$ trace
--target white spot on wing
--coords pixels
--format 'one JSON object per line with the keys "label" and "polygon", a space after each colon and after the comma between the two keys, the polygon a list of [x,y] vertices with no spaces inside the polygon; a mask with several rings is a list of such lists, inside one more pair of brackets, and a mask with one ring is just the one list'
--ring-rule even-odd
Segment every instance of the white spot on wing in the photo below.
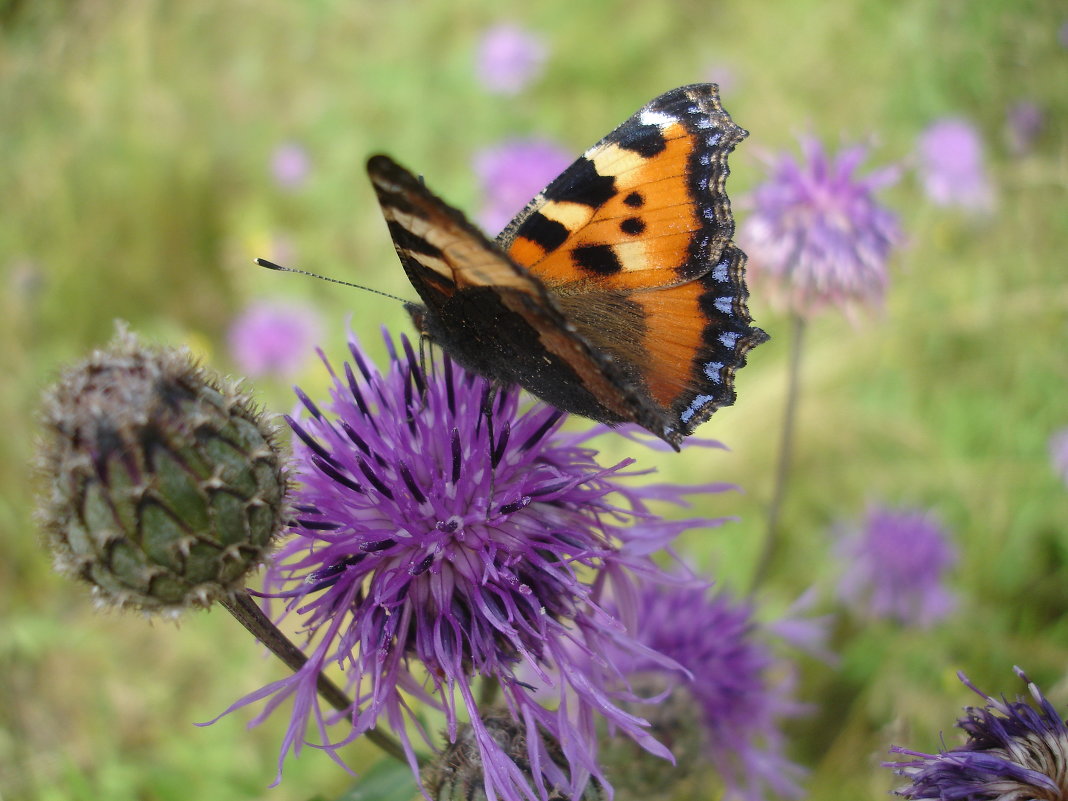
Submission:
{"label": "white spot on wing", "polygon": [[663,129],[677,122],[676,118],[663,112],[647,109],[643,109],[639,115],[639,120],[642,125],[653,126]]}
{"label": "white spot on wing", "polygon": [[724,366],[724,364],[720,362],[709,362],[704,365],[704,372],[706,376],[715,383],[721,383],[720,373]]}
{"label": "white spot on wing", "polygon": [[723,259],[715,266],[712,272],[713,278],[718,282],[726,282],[728,278],[730,263],[729,259]]}
{"label": "white spot on wing", "polygon": [[729,315],[733,313],[733,297],[729,296],[717,297],[713,304],[717,310]]}
{"label": "white spot on wing", "polygon": [[696,413],[701,407],[715,399],[710,395],[700,395],[695,398],[688,408],[681,413],[680,419],[683,423],[687,423]]}
{"label": "white spot on wing", "polygon": [[729,349],[733,349],[740,338],[740,334],[736,332],[725,332],[720,335],[719,339],[722,344]]}

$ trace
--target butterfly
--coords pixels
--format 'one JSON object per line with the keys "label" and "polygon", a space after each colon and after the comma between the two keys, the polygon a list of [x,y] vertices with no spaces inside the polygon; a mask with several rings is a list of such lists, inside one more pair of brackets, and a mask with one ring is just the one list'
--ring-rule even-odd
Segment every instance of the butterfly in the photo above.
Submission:
{"label": "butterfly", "polygon": [[744,275],[745,255],[733,242],[734,222],[724,186],[729,170],[726,157],[748,132],[735,124],[720,103],[716,84],[698,84],[677,88],[654,99],[588,150],[532,200],[493,241],[456,210],[429,191],[420,179],[385,155],[372,156],[366,166],[403,268],[423,303],[405,304],[417,328],[465,368],[506,385],[519,385],[557,408],[608,424],[637,423],[675,448],[718,408],[735,402],[734,372],[746,363],[746,352],[769,337],[751,324]]}

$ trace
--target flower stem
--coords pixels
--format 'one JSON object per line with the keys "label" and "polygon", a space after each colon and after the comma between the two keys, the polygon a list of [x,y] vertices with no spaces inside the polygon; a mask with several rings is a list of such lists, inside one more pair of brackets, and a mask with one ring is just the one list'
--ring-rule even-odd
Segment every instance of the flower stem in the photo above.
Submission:
{"label": "flower stem", "polygon": [[490,677],[483,677],[480,688],[478,704],[481,709],[487,709],[495,703],[500,693],[500,683],[496,678]]}
{"label": "flower stem", "polygon": [[[249,632],[295,673],[307,662],[307,656],[286,637],[252,599],[247,592],[239,592],[230,599],[224,599],[220,602]],[[344,692],[324,674],[320,673],[317,679],[317,690],[320,696],[339,712],[345,712],[352,708],[353,703]],[[387,733],[372,729],[364,735],[387,754],[407,765],[408,761],[404,749],[396,739]]]}
{"label": "flower stem", "polygon": [[752,578],[750,592],[754,592],[766,578],[780,541],[780,523],[793,453],[795,421],[799,393],[801,356],[805,322],[802,316],[795,314],[792,321],[792,335],[789,359],[787,391],[773,494],[767,517],[767,526],[761,554]]}

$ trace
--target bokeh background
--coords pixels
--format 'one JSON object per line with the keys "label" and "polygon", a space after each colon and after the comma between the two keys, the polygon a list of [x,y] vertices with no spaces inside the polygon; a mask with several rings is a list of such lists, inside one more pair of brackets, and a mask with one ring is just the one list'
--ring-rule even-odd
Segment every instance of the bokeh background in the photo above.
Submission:
{"label": "bokeh background", "polygon": [[[897,163],[903,177],[879,196],[899,217],[907,242],[893,255],[886,307],[849,319],[832,309],[811,321],[806,341],[794,471],[783,513],[784,540],[759,598],[759,614],[771,620],[811,587],[820,613],[834,614],[835,665],[800,656],[797,695],[814,709],[788,726],[792,757],[811,769],[807,792],[823,800],[883,797],[897,782],[880,764],[891,742],[931,750],[972,697],[954,678],[960,668],[988,692],[1015,694],[1014,663],[1026,668],[1062,710],[1068,703],[1068,490],[1052,459],[1049,440],[1068,423],[1068,27],[1068,8],[1054,0],[921,0],[775,3],[721,2],[443,2],[6,0],[0,6],[0,413],[8,425],[0,444],[0,795],[5,799],[331,798],[352,783],[324,754],[308,749],[271,791],[282,718],[247,732],[248,709],[198,730],[238,697],[279,676],[281,671],[220,611],[186,617],[180,626],[93,611],[87,591],[54,575],[31,521],[32,422],[38,395],[63,364],[106,342],[118,318],[155,341],[187,345],[223,371],[260,373],[252,382],[268,409],[289,411],[295,381],[315,396],[326,385],[309,343],[340,355],[347,323],[375,350],[379,327],[410,328],[401,305],[367,293],[253,267],[258,255],[412,298],[364,173],[366,156],[384,150],[420,173],[443,197],[475,214],[488,201],[475,166],[481,153],[513,137],[543,139],[575,156],[653,96],[683,83],[719,80],[727,109],[752,134],[732,158],[731,196],[739,199],[766,177],[763,158],[815,135],[831,149],[860,140],[871,148],[865,169]],[[640,455],[672,480],[734,481],[745,492],[709,497],[698,511],[739,520],[681,543],[688,558],[736,593],[744,591],[757,558],[772,486],[785,384],[790,321],[752,286],[751,311],[773,340],[755,351],[738,380],[740,401],[701,429],[732,450]],[[955,611],[930,627],[866,620],[835,595],[844,566],[833,550],[835,528],[859,523],[870,504],[924,509],[941,522],[959,555],[946,586],[958,599]],[[940,205],[927,196],[916,142],[930,126],[948,117],[962,119],[978,134],[989,203]],[[535,67],[519,88],[497,84],[478,59],[486,32],[505,22],[539,41]],[[265,326],[307,344],[296,363],[249,364],[231,330],[251,310],[280,307],[289,315]],[[378,757],[357,743],[349,756],[357,768]],[[605,439],[609,457],[629,454],[634,446]]]}

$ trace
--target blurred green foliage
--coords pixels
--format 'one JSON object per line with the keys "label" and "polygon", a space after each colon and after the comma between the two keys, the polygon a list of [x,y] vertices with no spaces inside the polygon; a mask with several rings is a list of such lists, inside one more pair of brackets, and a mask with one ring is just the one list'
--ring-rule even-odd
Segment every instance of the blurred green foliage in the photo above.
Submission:
{"label": "blurred green foliage", "polygon": [[[1068,13],[1056,0],[861,0],[857,2],[544,2],[505,11],[495,2],[215,2],[7,0],[0,4],[0,375],[0,410],[12,426],[0,442],[0,793],[6,799],[300,798],[337,796],[352,780],[313,748],[288,765],[282,786],[268,792],[284,719],[245,732],[246,711],[203,730],[192,727],[281,673],[222,613],[187,617],[182,626],[93,613],[86,591],[53,575],[30,520],[32,421],[37,395],[61,365],[108,339],[116,317],[158,341],[190,344],[215,366],[232,370],[223,342],[228,323],[251,298],[301,295],[322,311],[328,354],[341,353],[346,322],[369,343],[383,324],[406,329],[404,310],[371,295],[251,266],[286,242],[296,265],[412,298],[363,173],[366,155],[388,150],[461,208],[477,206],[470,156],[506,136],[547,136],[579,152],[658,92],[730,70],[724,105],[753,134],[734,157],[730,191],[736,198],[763,177],[759,153],[794,147],[798,134],[874,143],[870,164],[911,161],[916,135],[940,115],[964,115],[982,131],[999,198],[995,215],[980,220],[928,206],[911,176],[886,194],[910,240],[896,258],[887,308],[855,326],[831,312],[812,324],[805,354],[797,462],[785,513],[786,545],[775,561],[765,601],[769,617],[813,584],[831,601],[837,568],[828,556],[830,525],[860,518],[868,501],[932,508],[952,531],[962,557],[952,582],[962,607],[952,619],[928,632],[842,621],[839,668],[806,661],[800,694],[816,711],[791,727],[795,755],[812,768],[811,795],[829,801],[882,796],[895,782],[879,765],[891,741],[931,749],[970,697],[953,676],[959,668],[992,693],[1018,691],[1010,666],[1022,664],[1063,710],[1068,699],[1068,494],[1050,467],[1046,441],[1068,422],[1068,94],[1068,50],[1057,39]],[[727,442],[733,452],[655,456],[667,478],[734,481],[746,492],[707,498],[701,513],[738,515],[741,521],[683,543],[689,555],[728,586],[741,590],[756,558],[775,459],[789,325],[755,295],[751,305],[758,323],[773,336],[738,377],[740,404],[717,414],[701,433]],[[474,78],[474,45],[486,25],[511,19],[545,37],[552,49],[544,77],[515,99],[488,95]],[[1022,98],[1044,109],[1046,124],[1031,154],[1013,157],[1006,145],[1005,110]],[[270,177],[270,154],[285,141],[305,147],[312,165],[306,185],[287,192]],[[271,409],[287,411],[293,401],[282,381],[263,380],[255,385]],[[311,360],[302,382],[314,394],[325,382]],[[377,756],[357,743],[350,758],[358,770]],[[612,457],[633,451],[627,443],[605,442]]]}

